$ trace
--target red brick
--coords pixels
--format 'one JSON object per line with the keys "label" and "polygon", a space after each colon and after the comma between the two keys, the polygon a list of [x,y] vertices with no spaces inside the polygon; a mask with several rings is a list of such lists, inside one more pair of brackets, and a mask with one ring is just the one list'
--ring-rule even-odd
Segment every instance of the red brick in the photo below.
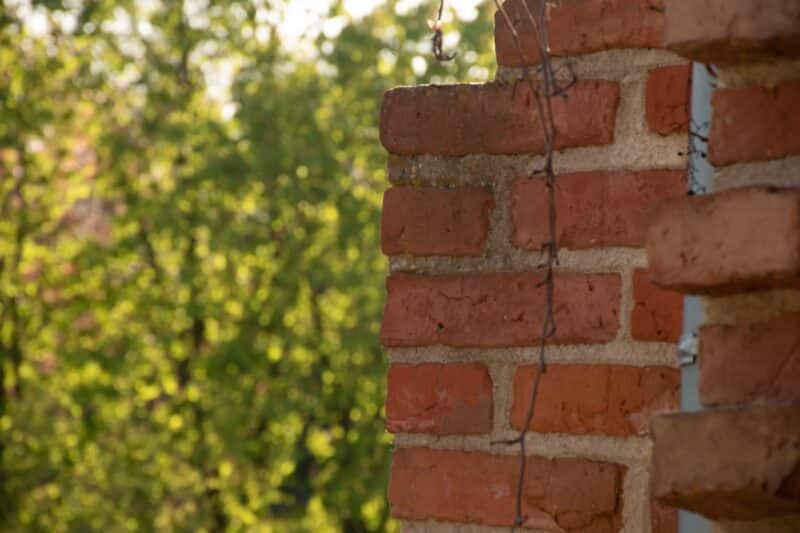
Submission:
{"label": "red brick", "polygon": [[[651,416],[655,413],[673,410],[679,408],[680,371],[665,367],[641,367],[598,365],[550,365],[540,381],[535,414],[529,429],[541,433],[562,433],[580,435],[632,436],[646,434]],[[514,400],[510,417],[512,426],[519,429],[523,426],[529,406],[532,385],[539,368],[535,366],[523,366],[516,371],[514,382]]]}
{"label": "red brick", "polygon": [[701,397],[705,405],[743,403],[761,399],[800,399],[800,313],[792,313],[760,323],[729,326],[707,326],[701,329],[700,339],[701,355],[701,380],[700,387]]}
{"label": "red brick", "polygon": [[665,46],[685,57],[697,62],[721,65],[760,62],[797,57],[800,53],[800,4],[795,0],[705,0],[701,1],[665,0]]}
{"label": "red brick", "polygon": [[[490,83],[481,85],[428,86],[399,88],[388,91],[384,97],[381,113],[380,137],[385,148],[391,153],[401,155],[435,154],[442,155],[543,153],[545,144],[535,102],[527,83],[501,84]],[[585,146],[612,144],[619,97],[619,84],[607,81],[580,81],[567,92],[569,98],[555,97],[552,101],[556,130],[555,149]]]}
{"label": "red brick", "polygon": [[482,188],[439,189],[431,187],[414,188],[410,187],[395,187],[385,192],[382,219],[382,248],[385,255],[425,255],[478,256],[483,253],[489,232],[489,218],[495,203],[491,193]]}
{"label": "red brick", "polygon": [[707,195],[684,198],[665,207],[656,218],[648,233],[647,247],[651,280],[659,286],[687,293],[721,295],[752,290],[800,287],[800,189],[785,189],[762,187],[748,187]]}
{"label": "red brick", "polygon": [[[387,278],[387,297],[381,334],[384,345],[391,347],[441,345],[457,347],[535,346],[540,336],[544,314],[545,287],[537,286],[543,278],[539,273],[502,273],[446,276],[418,276],[401,273]],[[619,327],[620,277],[616,274],[562,274],[555,277],[555,316],[557,330],[552,342],[556,344],[596,344],[609,342],[615,338]]]}
{"label": "red brick", "polygon": [[651,533],[679,533],[679,527],[678,509],[667,507],[654,502],[651,506]]}
{"label": "red brick", "polygon": [[682,331],[683,313],[683,295],[673,291],[664,290],[651,283],[648,272],[642,269],[637,269],[633,275],[634,301],[634,308],[631,315],[631,332],[634,339],[644,341],[678,343]]}
{"label": "red brick", "polygon": [[[663,38],[663,0],[573,0],[560,2],[558,6],[550,8],[547,26],[551,56],[571,56],[619,48],[653,48],[661,46]],[[540,62],[537,43],[530,20],[522,8],[521,0],[507,0],[504,5],[519,35],[528,64],[536,64]],[[498,63],[503,66],[517,67],[521,65],[519,53],[515,46],[510,29],[503,15],[498,11],[495,17],[495,39]],[[534,2],[528,4],[533,8]]]}
{"label": "red brick", "polygon": [[646,118],[649,130],[662,135],[667,135],[672,133],[688,131],[690,116],[690,107],[692,68],[691,64],[658,68],[652,71],[648,78],[646,86]]}
{"label": "red brick", "polygon": [[709,156],[712,163],[717,166],[722,166],[740,162],[761,161],[783,158],[787,156],[800,154],[800,82],[783,83],[774,89],[755,87],[715,91],[712,102],[713,116],[709,145]]}
{"label": "red brick", "polygon": [[652,432],[654,444],[652,489],[654,497],[662,503],[704,515],[714,520],[751,521],[775,516],[800,514],[800,404],[776,406],[751,406],[735,409],[718,409],[654,417]]}
{"label": "red brick", "polygon": [[389,368],[386,406],[387,430],[394,433],[399,432],[445,434],[489,433],[492,428],[493,407],[492,396],[492,382],[488,370],[483,364],[428,364],[414,365],[396,364]]}
{"label": "red brick", "polygon": [[[656,210],[663,202],[683,195],[686,188],[684,171],[652,170],[636,172],[591,172],[563,175],[556,177],[556,200],[558,241],[560,248],[585,249],[611,246],[628,247],[644,247],[647,227]],[[513,186],[511,202],[511,216],[514,229],[512,240],[515,246],[531,250],[540,250],[548,238],[548,216],[546,186],[543,179],[520,178]]]}
{"label": "red brick", "polygon": [[[498,456],[482,453],[418,448],[395,450],[392,463],[389,492],[393,516],[400,519],[453,521],[498,526],[511,526],[514,520],[514,498],[519,469],[519,459],[513,456]],[[617,532],[621,526],[622,482],[626,470],[624,466],[578,459],[548,459],[529,457],[527,465],[523,503],[523,513],[526,527],[565,532]]]}

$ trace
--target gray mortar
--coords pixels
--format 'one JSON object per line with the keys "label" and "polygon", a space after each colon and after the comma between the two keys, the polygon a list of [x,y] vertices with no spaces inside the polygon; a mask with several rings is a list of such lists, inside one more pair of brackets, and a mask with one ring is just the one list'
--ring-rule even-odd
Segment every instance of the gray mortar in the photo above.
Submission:
{"label": "gray mortar", "polygon": [[[546,353],[546,363],[551,364],[611,364],[641,367],[654,366],[677,367],[676,346],[670,343],[615,341],[607,344],[595,345],[576,345],[548,346]],[[422,363],[450,363],[458,361],[469,362],[528,364],[536,363],[538,356],[538,347],[497,348],[454,348],[443,346],[426,346],[414,348],[391,348],[387,350],[389,359],[393,363],[417,364]]]}
{"label": "gray mortar", "polygon": [[[639,367],[652,366],[678,367],[674,344],[661,342],[613,341],[607,344],[599,344],[552,346],[547,346],[547,363],[552,364],[602,364],[635,366]],[[503,348],[452,348],[445,346],[425,346],[417,348],[388,348],[389,360],[393,363],[417,364],[422,363],[451,363],[455,361],[486,363],[503,363],[530,364],[536,362],[539,353],[537,347]]]}

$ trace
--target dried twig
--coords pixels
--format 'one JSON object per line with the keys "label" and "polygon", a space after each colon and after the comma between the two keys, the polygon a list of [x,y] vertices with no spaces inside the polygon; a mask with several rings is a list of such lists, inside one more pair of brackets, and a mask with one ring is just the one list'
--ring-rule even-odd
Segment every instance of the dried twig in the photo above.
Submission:
{"label": "dried twig", "polygon": [[493,0],[509,27],[522,67],[524,80],[528,85],[535,101],[538,119],[542,126],[545,143],[545,158],[543,168],[534,171],[533,175],[544,174],[548,204],[548,240],[543,246],[543,251],[546,255],[544,277],[538,286],[544,288],[546,295],[544,316],[539,344],[538,367],[533,383],[527,412],[522,429],[516,438],[498,442],[498,444],[519,445],[520,465],[515,497],[515,516],[511,532],[524,525],[525,519],[522,509],[523,490],[527,466],[526,437],[535,414],[541,377],[547,370],[545,355],[548,340],[555,335],[556,327],[554,312],[554,270],[558,264],[557,219],[555,199],[555,174],[553,168],[553,156],[556,133],[551,99],[557,96],[566,97],[566,91],[576,82],[574,70],[568,66],[571,79],[564,85],[559,87],[549,53],[546,19],[547,1],[539,0],[535,14],[526,1],[520,2],[526,18],[531,25],[537,43],[540,66],[537,70],[540,79],[534,81],[517,31],[509,15],[499,0]]}
{"label": "dried twig", "polygon": [[440,5],[438,11],[438,15],[436,21],[429,21],[429,26],[434,32],[432,39],[432,51],[436,60],[440,62],[445,62],[453,60],[456,57],[457,53],[447,54],[443,52],[443,40],[442,21],[444,6],[444,0],[440,0]]}

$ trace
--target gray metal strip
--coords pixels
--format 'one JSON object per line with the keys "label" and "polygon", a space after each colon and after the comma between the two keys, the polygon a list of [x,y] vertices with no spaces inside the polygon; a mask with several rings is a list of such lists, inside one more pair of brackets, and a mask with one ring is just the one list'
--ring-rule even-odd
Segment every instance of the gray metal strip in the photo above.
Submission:
{"label": "gray metal strip", "polygon": [[[709,133],[712,113],[711,108],[711,97],[713,90],[713,80],[705,64],[693,63],[693,72],[691,110],[691,132],[696,133],[690,141],[693,147],[689,152],[690,182],[690,189],[693,194],[704,194],[713,191],[713,169],[707,160],[707,143],[697,135],[707,138]],[[699,397],[699,372],[697,356],[697,334],[703,321],[703,311],[700,298],[689,296],[684,299],[683,335],[681,345],[681,407],[684,412],[695,412],[701,409]],[[679,533],[712,533],[713,523],[698,515],[681,510],[679,514]]]}

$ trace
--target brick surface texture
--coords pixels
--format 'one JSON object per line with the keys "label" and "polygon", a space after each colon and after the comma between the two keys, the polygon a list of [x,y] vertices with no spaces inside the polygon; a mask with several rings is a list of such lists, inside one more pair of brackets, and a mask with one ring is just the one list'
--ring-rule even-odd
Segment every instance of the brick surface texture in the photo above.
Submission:
{"label": "brick surface texture", "polygon": [[[528,346],[538,344],[544,313],[545,288],[540,286],[542,275],[508,273],[454,276],[419,276],[397,273],[387,279],[387,297],[382,332],[382,341],[387,346],[428,346],[440,344],[457,347]],[[556,277],[555,319],[560,324],[552,342],[559,344],[595,344],[609,342],[615,338],[619,325],[620,277],[614,274],[561,274]]]}
{"label": "brick surface texture", "polygon": [[706,326],[701,331],[701,381],[700,390],[703,403],[707,405],[735,404],[767,399],[778,400],[800,400],[800,313],[792,313],[763,322],[724,326]]}
{"label": "brick surface texture", "polygon": [[[431,154],[444,155],[541,153],[546,146],[534,99],[527,84],[515,84],[503,84],[432,86],[393,89],[385,94],[382,107],[380,135],[383,145],[390,153],[402,155]],[[558,132],[555,145],[557,149],[582,146],[607,145],[612,142],[619,97],[619,85],[613,82],[605,81],[581,80],[567,92],[568,98],[552,98],[555,125]]]}
{"label": "brick surface texture", "polygon": [[[509,527],[513,522],[515,485],[518,474],[518,462],[513,456],[496,456],[483,453],[426,449],[398,449],[393,457],[389,495],[395,517],[417,520],[431,519]],[[527,527],[569,532],[617,532],[620,524],[622,482],[625,468],[619,465],[576,459],[560,459],[552,460],[533,457],[529,460],[525,486],[524,513]]]}
{"label": "brick surface texture", "polygon": [[735,163],[779,159],[787,156],[800,154],[800,82],[787,82],[772,88],[754,87],[717,91],[713,98],[713,117],[709,147],[709,156],[712,163],[719,166],[729,165]]}
{"label": "brick surface texture", "polygon": [[800,4],[795,0],[704,0],[700,1],[664,0],[665,13],[664,46],[691,60],[718,65],[733,65],[787,58],[800,55]]}
{"label": "brick surface texture", "polygon": [[634,306],[631,316],[631,333],[634,339],[642,341],[655,341],[677,343],[680,337],[683,325],[683,295],[673,291],[664,290],[656,286],[650,281],[648,272],[643,269],[635,269],[633,276]]}
{"label": "brick surface texture", "polygon": [[388,375],[388,387],[386,407],[387,429],[391,432],[454,434],[487,433],[491,431],[493,407],[492,396],[492,383],[487,367],[481,364],[437,364],[403,365],[391,365]]}
{"label": "brick surface texture", "polygon": [[778,406],[760,406],[729,410],[709,410],[698,413],[669,415],[655,418],[653,424],[654,443],[654,495],[662,501],[702,514],[716,520],[749,521],[774,516],[800,513],[800,404]]}
{"label": "brick surface texture", "polygon": [[[549,42],[552,56],[572,56],[619,48],[656,48],[662,45],[663,33],[663,6],[661,0],[580,0],[576,1],[561,2],[559,6],[550,9],[548,25]],[[540,62],[536,38],[529,20],[523,8],[522,0],[507,0],[504,5],[519,35],[528,64],[535,64]],[[514,44],[512,33],[502,14],[498,12],[495,17],[495,38],[498,63],[504,66],[521,66],[520,56]],[[535,13],[535,2],[527,1]]]}
{"label": "brick surface texture", "polygon": [[385,255],[423,255],[480,256],[484,251],[489,231],[489,218],[494,205],[493,197],[486,189],[478,188],[449,189],[396,187],[385,192],[383,208],[382,229],[382,247]]}
{"label": "brick surface texture", "polygon": [[[571,249],[584,249],[606,247],[643,247],[649,222],[660,205],[683,195],[686,188],[684,171],[654,170],[638,172],[590,172],[557,176],[556,190],[558,242],[560,247]],[[547,195],[543,179],[521,178],[514,183],[511,199],[511,215],[514,228],[513,241],[516,246],[530,250],[540,250],[548,238],[547,209]]]}
{"label": "brick surface texture", "polygon": [[691,78],[691,64],[671,66],[654,69],[648,77],[646,88],[646,117],[648,128],[653,132],[665,135],[688,130],[690,114]]}
{"label": "brick surface texture", "polygon": [[[641,368],[626,366],[585,365],[550,365],[541,379],[536,408],[536,414],[530,428],[537,432],[621,436],[646,435],[650,418],[654,413],[674,410],[679,406],[680,374],[676,369],[661,367]],[[524,366],[517,371],[514,381],[514,400],[511,412],[511,423],[516,429],[523,426],[527,413],[533,380],[537,370],[537,366]]]}
{"label": "brick surface texture", "polygon": [[697,294],[727,294],[765,288],[790,288],[800,286],[800,200],[800,190],[749,187],[681,200],[665,207],[650,227],[648,239],[648,254],[651,279],[660,286]]}

